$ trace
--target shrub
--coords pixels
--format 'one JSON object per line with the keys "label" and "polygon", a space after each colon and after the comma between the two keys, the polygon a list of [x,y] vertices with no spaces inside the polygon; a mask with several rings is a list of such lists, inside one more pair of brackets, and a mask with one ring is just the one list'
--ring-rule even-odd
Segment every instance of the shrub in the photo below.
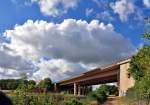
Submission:
{"label": "shrub", "polygon": [[12,101],[13,101],[14,105],[55,105],[55,104],[51,98],[50,96],[42,94],[30,94],[28,97],[27,95],[25,99],[23,96],[19,95],[11,97]]}
{"label": "shrub", "polygon": [[93,98],[97,100],[98,104],[100,104],[104,103],[107,99],[109,91],[109,89],[107,85],[104,85],[100,86],[97,90],[92,92],[91,95]]}
{"label": "shrub", "polygon": [[65,105],[83,105],[81,102],[76,99],[72,99],[70,100],[65,102]]}

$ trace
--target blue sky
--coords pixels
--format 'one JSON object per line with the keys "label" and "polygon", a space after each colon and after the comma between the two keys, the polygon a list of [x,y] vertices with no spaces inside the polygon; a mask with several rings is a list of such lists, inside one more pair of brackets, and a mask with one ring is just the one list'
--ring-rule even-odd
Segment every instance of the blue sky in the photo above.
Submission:
{"label": "blue sky", "polygon": [[[99,2],[104,2],[106,6],[107,7],[101,7],[92,0],[87,0],[86,2],[82,0],[78,0],[78,6],[74,8],[69,9],[67,13],[57,17],[47,16],[43,15],[40,11],[39,5],[35,3],[33,4],[32,5],[30,0],[2,0],[0,4],[0,12],[1,16],[0,23],[0,31],[2,34],[5,30],[9,29],[13,29],[13,27],[17,24],[22,24],[28,20],[28,19],[37,20],[44,20],[50,22],[60,23],[61,22],[65,19],[71,18],[75,19],[79,20],[77,19],[85,20],[89,22],[94,19],[97,19],[106,23],[112,23],[115,27],[116,31],[123,34],[124,36],[129,38],[135,46],[137,46],[141,43],[142,43],[140,35],[147,31],[146,30],[145,20],[135,20],[133,19],[135,14],[136,13],[134,13],[129,16],[127,21],[123,22],[120,20],[118,14],[113,13],[113,11],[109,5],[110,5],[110,2],[111,1],[107,0],[105,2],[101,0],[96,0]],[[134,0],[133,2],[142,13],[141,15],[143,15],[142,17],[144,18],[150,15],[149,8],[146,8],[142,1],[143,0]],[[110,15],[115,19],[112,21],[105,19],[98,18],[95,16],[99,13],[100,13],[105,11],[109,11]],[[89,16],[86,16],[86,9],[93,9],[92,13],[89,14]],[[112,0],[111,3],[115,2],[115,0]],[[26,4],[27,2],[28,4],[28,5]],[[135,12],[137,12],[136,9]]]}
{"label": "blue sky", "polygon": [[[46,73],[50,75],[52,73],[50,69],[55,69],[57,71],[57,75],[53,77],[59,80],[56,76],[60,75],[64,78],[73,74],[78,74],[74,70],[78,67],[80,73],[96,65],[101,65],[111,63],[111,60],[118,59],[124,57],[130,56],[129,52],[135,52],[134,50],[144,43],[142,38],[142,34],[146,32],[147,28],[145,17],[150,16],[150,0],[102,0],[0,0],[0,29],[1,37],[6,37],[11,39],[12,43],[6,44],[5,46],[1,45],[3,47],[9,49],[9,51],[3,50],[0,52],[4,53],[8,53],[4,55],[14,56],[19,59],[24,59],[28,62],[29,60],[37,68],[43,67],[43,65],[47,65],[50,63],[54,63],[54,65],[44,69],[48,69]],[[82,43],[79,45],[81,37],[87,37],[82,35],[82,31],[86,31],[87,34],[90,30],[88,27],[95,27],[103,23],[100,29],[94,29],[90,32],[96,31],[101,37],[98,43],[101,42],[106,45],[107,51],[112,51],[115,47],[117,52],[120,56],[113,55],[114,52],[112,52],[110,57],[106,58],[107,62],[99,59],[94,58],[97,53],[95,52],[91,52],[97,45],[93,44],[93,42],[89,41],[91,44],[91,47],[85,46],[85,41],[81,40]],[[71,39],[66,39],[54,36],[58,39],[56,39],[52,35],[51,37],[52,33],[47,30],[42,32],[46,32],[47,36],[42,33],[40,34],[33,31],[35,31],[32,26],[36,26],[38,30],[42,31],[41,26],[45,27],[51,25],[49,24],[53,23],[54,27],[58,27],[57,31],[63,27],[63,28],[58,35],[63,33],[67,35],[69,34],[73,35],[69,37],[73,37],[77,40]],[[64,46],[72,47],[71,50],[79,49],[80,54],[75,57],[81,60],[75,59],[73,54],[69,56],[65,56],[64,57],[64,53],[71,53],[69,50],[64,50]],[[36,75],[40,76],[41,71],[37,70],[35,74],[33,70],[29,66],[30,70],[25,69],[25,71],[34,77]],[[29,46],[27,49],[27,44],[31,43],[30,47],[36,51],[23,53],[24,51],[21,49],[29,50]],[[87,53],[88,58],[84,57],[83,53],[80,49],[88,49],[89,53]],[[68,25],[74,25],[70,30],[76,30],[72,32],[65,31],[64,26],[69,29]],[[59,65],[63,64],[66,66],[63,68],[59,67],[55,67],[56,61]],[[21,73],[14,69],[7,67],[13,72],[18,73],[17,77]],[[65,52],[63,53],[53,54],[48,54],[47,55],[48,51],[57,53],[59,51]],[[86,29],[78,29],[78,25],[79,27],[85,23]],[[0,75],[4,73],[4,67],[0,63],[1,69]],[[60,41],[61,45],[55,45],[54,39]],[[54,43],[46,43],[45,39],[53,39],[52,42]],[[41,64],[38,62],[41,58],[45,58],[47,59],[40,62]],[[22,48],[16,47],[18,44],[22,44]],[[49,46],[56,48],[55,50],[49,49]],[[44,38],[40,42],[38,37]],[[93,59],[93,62],[89,62],[88,59]],[[2,78],[8,78],[8,73],[7,75],[5,71],[6,76]],[[93,22],[91,21],[98,20],[98,23]],[[48,46],[47,49],[40,46]],[[65,72],[64,68],[70,68]],[[106,28],[104,32],[100,30]],[[80,34],[77,37],[75,33]],[[107,40],[111,42],[113,43],[107,43]],[[98,48],[98,51],[104,50]],[[126,50],[121,49],[123,46]],[[75,41],[79,41],[79,43],[75,43]],[[66,45],[70,42],[70,46]],[[1,43],[6,40],[1,38],[3,40]],[[36,34],[35,35],[34,38],[32,34]],[[70,41],[67,43],[63,41]],[[37,56],[39,57],[33,57],[33,55]],[[26,29],[27,26],[30,29]],[[96,36],[93,33],[92,36]],[[109,34],[113,34],[110,37]],[[37,53],[39,50],[41,53]],[[109,29],[112,30],[114,31],[109,31]],[[35,47],[34,44],[38,45]],[[8,32],[10,30],[13,32]],[[31,34],[30,36],[28,35],[26,34]],[[111,46],[113,44],[116,46]],[[110,60],[108,58],[113,58]],[[62,76],[63,72],[65,74]],[[69,70],[73,69],[73,71]],[[17,52],[14,54],[12,53]],[[21,32],[21,34],[18,33]],[[31,41],[28,40],[31,39]],[[38,49],[36,47],[40,48]],[[51,30],[51,31],[56,29]]]}

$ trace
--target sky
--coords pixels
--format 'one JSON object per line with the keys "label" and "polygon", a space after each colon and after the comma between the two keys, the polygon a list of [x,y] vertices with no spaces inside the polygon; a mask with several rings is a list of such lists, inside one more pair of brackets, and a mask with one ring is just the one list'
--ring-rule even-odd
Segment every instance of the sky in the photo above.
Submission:
{"label": "sky", "polygon": [[141,35],[147,32],[147,26],[145,18],[150,16],[150,0],[0,0],[0,79],[16,78],[20,78],[22,74],[26,74],[28,78],[37,81],[49,77],[54,81],[59,81],[81,73],[85,72],[94,68],[113,63],[114,62],[131,56],[135,54],[138,50],[145,42]]}

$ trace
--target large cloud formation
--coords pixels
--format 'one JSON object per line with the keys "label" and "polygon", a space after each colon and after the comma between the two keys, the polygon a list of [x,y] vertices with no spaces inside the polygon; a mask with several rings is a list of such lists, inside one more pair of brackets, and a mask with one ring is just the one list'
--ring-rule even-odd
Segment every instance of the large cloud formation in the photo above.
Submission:
{"label": "large cloud formation", "polygon": [[49,23],[45,21],[39,21],[33,22],[32,20],[28,20],[25,24],[21,25],[16,25],[14,29],[15,30],[7,30],[4,34],[5,36],[10,37],[11,37],[11,44],[8,44],[8,47],[14,50],[19,55],[23,56],[23,57],[36,60],[41,58],[41,57],[45,56],[49,58],[61,59],[65,59],[72,62],[80,62],[87,63],[104,62],[111,61],[117,58],[123,57],[130,54],[133,50],[133,47],[129,40],[125,38],[120,34],[115,32],[112,25],[110,24],[104,25],[104,23],[99,23],[99,21],[98,20],[94,20],[89,23],[86,23],[88,22],[80,20],[68,19],[63,21],[63,22],[59,24]]}
{"label": "large cloud formation", "polygon": [[[98,20],[94,20],[89,23],[85,21],[81,20],[70,19],[66,19],[61,23],[57,24],[50,22],[42,21],[35,21],[29,20],[22,25],[16,25],[13,30],[6,30],[3,35],[11,39],[11,43],[6,45],[10,50],[17,55],[22,57],[24,59],[28,59],[32,61],[36,62],[36,66],[38,67],[38,70],[34,71],[31,78],[38,78],[36,77],[42,78],[48,76],[52,76],[52,80],[59,80],[58,76],[62,77],[66,77],[74,74],[78,74],[87,70],[88,66],[92,67],[96,65],[97,66],[110,63],[117,60],[131,55],[135,51],[134,47],[128,39],[124,37],[120,34],[115,31],[112,24],[108,24],[106,25]],[[42,60],[42,62],[38,62],[43,56],[50,60]],[[51,74],[56,74],[54,75]]]}

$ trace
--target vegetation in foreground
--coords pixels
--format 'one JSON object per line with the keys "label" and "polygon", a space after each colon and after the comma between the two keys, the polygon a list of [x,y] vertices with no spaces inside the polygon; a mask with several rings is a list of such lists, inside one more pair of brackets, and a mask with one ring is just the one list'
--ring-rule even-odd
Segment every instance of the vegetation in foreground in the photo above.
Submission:
{"label": "vegetation in foreground", "polygon": [[[44,78],[46,79],[40,81],[37,85],[32,81],[30,80],[29,82],[26,77],[27,76],[23,76],[23,78],[18,80],[0,80],[2,81],[0,85],[1,89],[8,89],[3,91],[4,92],[9,96],[12,101],[14,105],[93,105],[90,103],[94,103],[96,101],[90,98],[82,97],[74,97],[73,95],[61,94],[56,94],[48,92],[49,90],[50,92],[53,87],[52,85],[52,81],[48,78]],[[11,86],[12,84],[12,87],[8,87]]]}
{"label": "vegetation in foreground", "polygon": [[17,94],[14,96],[9,96],[14,104],[15,105],[96,105],[96,101],[93,99],[89,97],[76,97],[72,95],[61,94],[51,93],[46,93],[48,94],[42,93],[29,93],[31,94],[27,94],[26,96],[23,94]]}
{"label": "vegetation in foreground", "polygon": [[[127,96],[125,97],[125,101],[128,102],[127,105],[149,105],[150,103],[150,42],[147,43],[149,44],[145,44],[139,51],[136,55],[131,58],[129,73],[129,76],[132,76],[135,80],[135,86],[129,89],[127,93]],[[149,42],[150,40],[150,32],[149,34],[145,34],[144,36]]]}
{"label": "vegetation in foreground", "polygon": [[117,95],[118,93],[118,89],[116,86],[102,85],[96,90],[95,91],[91,91],[91,89],[87,89],[89,94],[88,96],[82,96],[74,97],[76,96],[65,94],[68,92],[61,92],[64,94],[58,94],[50,92],[52,89],[53,91],[53,86],[52,82],[50,78],[46,78],[42,80],[36,85],[36,82],[32,80],[27,80],[27,78],[24,74],[22,77],[22,79],[16,80],[10,79],[4,80],[0,80],[1,81],[0,84],[1,89],[6,89],[4,92],[10,97],[14,105],[98,105],[96,104],[100,105],[104,103],[107,99],[108,95]]}
{"label": "vegetation in foreground", "polygon": [[90,93],[87,97],[83,96],[79,97],[80,96],[76,97],[72,95],[66,94],[60,94],[52,93],[48,92],[48,89],[50,89],[50,85],[51,81],[49,79],[45,79],[41,81],[38,85],[39,86],[43,88],[44,88],[45,91],[41,92],[43,93],[33,92],[32,88],[36,87],[35,86],[35,85],[28,82],[27,83],[25,79],[22,79],[16,90],[8,90],[4,92],[7,93],[7,94],[11,99],[14,105],[100,105],[104,103],[107,99],[108,95],[114,94],[118,94],[118,88],[115,86],[102,85],[96,90]]}

